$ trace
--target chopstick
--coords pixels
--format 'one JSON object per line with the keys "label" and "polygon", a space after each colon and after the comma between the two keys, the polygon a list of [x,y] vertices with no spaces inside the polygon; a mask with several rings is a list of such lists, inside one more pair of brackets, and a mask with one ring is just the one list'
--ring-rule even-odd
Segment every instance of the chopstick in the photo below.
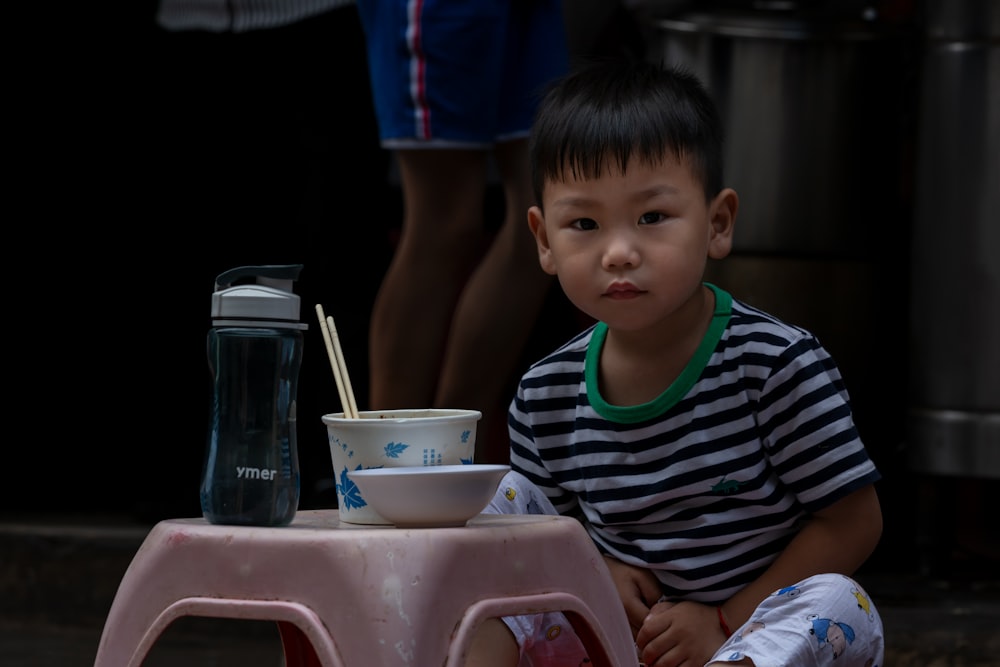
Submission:
{"label": "chopstick", "polygon": [[338,333],[332,316],[327,316],[327,321],[337,361],[340,367],[344,386],[344,390],[347,396],[350,415],[351,418],[359,418],[357,406],[350,378],[340,345]]}
{"label": "chopstick", "polygon": [[325,316],[321,303],[315,306],[337,387],[341,404],[343,408],[344,416],[348,418],[359,418],[358,412],[353,390],[341,348],[333,316]]}

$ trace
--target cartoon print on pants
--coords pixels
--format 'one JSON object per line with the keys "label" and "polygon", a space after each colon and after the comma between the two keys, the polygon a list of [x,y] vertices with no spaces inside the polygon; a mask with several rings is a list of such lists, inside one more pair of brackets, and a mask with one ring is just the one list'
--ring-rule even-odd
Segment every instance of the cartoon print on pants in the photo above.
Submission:
{"label": "cartoon print on pants", "polygon": [[855,633],[852,627],[846,623],[836,622],[830,619],[820,618],[816,615],[809,617],[813,625],[809,632],[817,637],[817,641],[821,644],[825,643],[831,647],[834,659],[843,654],[850,643],[854,641]]}
{"label": "cartoon print on pants", "polygon": [[851,588],[851,593],[856,597],[859,609],[860,609],[868,616],[869,620],[874,620],[874,616],[869,598],[868,598],[864,592],[856,588]]}
{"label": "cartoon print on pants", "polygon": [[[544,514],[546,513],[529,494],[528,501],[524,509],[524,513],[529,514]],[[504,498],[512,503],[516,504],[516,501],[518,494],[517,490],[513,486],[509,486],[504,489],[503,494]]]}
{"label": "cartoon print on pants", "polygon": [[797,585],[792,585],[780,589],[773,594],[775,597],[784,595],[790,598],[797,596],[801,590]]}
{"label": "cartoon print on pants", "polygon": [[760,621],[752,620],[745,625],[739,632],[739,638],[742,639],[751,634],[755,631],[763,629],[766,627],[764,623]]}

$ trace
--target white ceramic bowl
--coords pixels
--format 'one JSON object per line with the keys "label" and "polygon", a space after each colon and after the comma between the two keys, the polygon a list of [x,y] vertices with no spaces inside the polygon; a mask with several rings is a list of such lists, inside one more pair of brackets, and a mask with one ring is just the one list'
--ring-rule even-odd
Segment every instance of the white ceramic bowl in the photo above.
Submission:
{"label": "white ceramic bowl", "polygon": [[367,502],[367,494],[347,476],[348,472],[372,468],[388,468],[471,464],[474,459],[477,423],[481,417],[481,411],[461,409],[405,409],[401,410],[362,411],[356,419],[347,418],[341,413],[324,415],[321,420],[326,424],[341,521],[362,524],[391,524]]}
{"label": "white ceramic bowl", "polygon": [[508,465],[492,464],[467,464],[423,467],[393,467],[347,471],[348,475],[378,514],[399,528],[449,527],[463,526],[485,508],[493,497],[502,478],[510,469]]}

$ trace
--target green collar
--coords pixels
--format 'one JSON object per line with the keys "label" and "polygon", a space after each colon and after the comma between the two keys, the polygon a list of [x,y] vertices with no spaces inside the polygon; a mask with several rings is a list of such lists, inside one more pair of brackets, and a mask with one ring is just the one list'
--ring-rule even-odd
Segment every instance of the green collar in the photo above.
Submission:
{"label": "green collar", "polygon": [[598,414],[611,421],[622,423],[639,423],[663,413],[687,394],[700,377],[728,324],[732,311],[732,296],[715,285],[705,282],[715,295],[715,306],[710,326],[692,358],[678,378],[661,394],[647,403],[631,406],[620,406],[607,403],[600,393],[598,381],[599,358],[609,329],[605,322],[597,322],[587,349],[585,364],[585,378],[589,402]]}

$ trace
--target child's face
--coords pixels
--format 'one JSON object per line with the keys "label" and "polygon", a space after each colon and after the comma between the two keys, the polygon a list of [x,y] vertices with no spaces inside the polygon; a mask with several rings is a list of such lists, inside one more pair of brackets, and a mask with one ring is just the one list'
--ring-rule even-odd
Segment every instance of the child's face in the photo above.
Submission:
{"label": "child's face", "polygon": [[670,155],[662,164],[650,165],[632,159],[623,174],[616,167],[591,180],[576,180],[571,171],[564,172],[564,180],[546,182],[543,194],[543,209],[534,206],[529,212],[529,221],[537,241],[542,269],[557,276],[568,298],[591,317],[606,322],[612,329],[638,330],[662,321],[685,305],[700,290],[708,257],[722,258],[729,252],[737,202],[735,192],[727,189],[706,203],[702,185],[685,163]]}

